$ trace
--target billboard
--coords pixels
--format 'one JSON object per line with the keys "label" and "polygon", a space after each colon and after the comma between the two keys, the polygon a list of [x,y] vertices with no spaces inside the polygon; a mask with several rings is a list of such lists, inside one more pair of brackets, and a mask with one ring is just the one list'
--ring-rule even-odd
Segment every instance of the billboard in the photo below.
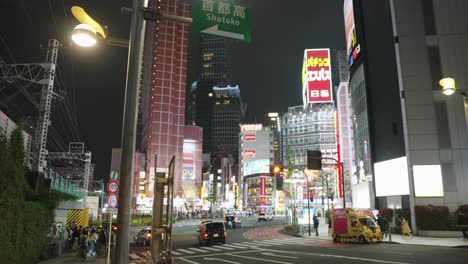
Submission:
{"label": "billboard", "polygon": [[442,176],[441,165],[413,165],[413,173],[414,181],[415,197],[443,197],[444,193]]}
{"label": "billboard", "polygon": [[346,47],[349,67],[351,67],[360,55],[360,45],[357,40],[354,15],[353,0],[345,0],[343,8],[344,12],[345,27]]}
{"label": "billboard", "polygon": [[185,180],[195,180],[195,160],[196,152],[195,154],[196,147],[195,143],[186,141],[183,144],[183,150],[182,171],[182,179]]}
{"label": "billboard", "polygon": [[376,197],[384,196],[408,195],[409,193],[408,169],[407,164],[407,160],[406,156],[398,158],[379,162],[374,164]]}
{"label": "billboard", "polygon": [[269,173],[270,163],[269,159],[258,159],[260,160],[256,160],[243,164],[243,175],[248,175],[260,173]]}
{"label": "billboard", "polygon": [[303,93],[304,107],[309,103],[318,103],[331,102],[333,101],[332,94],[332,76],[330,56],[330,49],[308,49],[304,51],[303,69],[302,76]]}
{"label": "billboard", "polygon": [[256,139],[256,135],[254,134],[246,134],[245,136],[245,140],[248,141],[255,141]]}

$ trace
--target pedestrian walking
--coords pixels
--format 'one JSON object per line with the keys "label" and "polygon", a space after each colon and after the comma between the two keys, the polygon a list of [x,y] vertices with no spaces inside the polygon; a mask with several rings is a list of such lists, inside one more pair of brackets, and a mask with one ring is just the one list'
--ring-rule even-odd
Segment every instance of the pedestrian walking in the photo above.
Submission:
{"label": "pedestrian walking", "polygon": [[327,220],[328,222],[328,235],[331,236],[332,234],[332,220],[329,216],[327,219],[329,220]]}
{"label": "pedestrian walking", "polygon": [[381,216],[383,215],[378,214],[377,217],[377,222],[380,228],[381,232],[384,237],[387,237],[388,233],[388,223],[384,217]]}
{"label": "pedestrian walking", "polygon": [[318,233],[319,220],[317,216],[318,215],[314,215],[313,217],[313,221],[314,229],[316,233],[316,236],[320,235]]}
{"label": "pedestrian walking", "polygon": [[402,235],[407,236],[412,236],[411,230],[409,226],[408,222],[403,216],[401,220],[401,225]]}

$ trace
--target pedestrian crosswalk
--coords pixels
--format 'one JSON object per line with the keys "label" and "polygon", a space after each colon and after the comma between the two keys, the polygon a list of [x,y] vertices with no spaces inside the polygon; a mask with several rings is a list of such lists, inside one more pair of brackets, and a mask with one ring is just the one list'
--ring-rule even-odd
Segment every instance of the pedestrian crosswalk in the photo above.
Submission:
{"label": "pedestrian crosswalk", "polygon": [[177,257],[185,255],[206,254],[225,251],[231,251],[246,250],[254,248],[263,247],[267,247],[283,245],[298,245],[314,241],[307,238],[302,238],[299,237],[295,238],[288,238],[265,240],[253,240],[245,242],[241,242],[216,245],[213,245],[205,247],[192,247],[181,249],[175,249],[171,252],[173,256]]}
{"label": "pedestrian crosswalk", "polygon": [[[302,245],[306,243],[312,243],[315,241],[308,238],[296,237],[291,237],[289,238],[283,238],[264,240],[252,240],[243,242],[239,242],[223,244],[217,244],[203,247],[199,247],[179,248],[173,249],[171,253],[173,257],[182,257],[202,255],[210,254],[229,253],[235,252],[241,250],[247,250],[256,249],[264,247],[268,247],[286,245]],[[131,263],[141,263],[145,258],[146,252],[136,252],[129,254]]]}

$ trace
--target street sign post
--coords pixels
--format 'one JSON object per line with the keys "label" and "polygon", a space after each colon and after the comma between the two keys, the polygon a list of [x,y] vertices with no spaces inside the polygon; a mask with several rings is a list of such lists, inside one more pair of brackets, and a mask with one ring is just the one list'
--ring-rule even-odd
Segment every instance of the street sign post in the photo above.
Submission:
{"label": "street sign post", "polygon": [[118,182],[116,180],[112,180],[108,182],[107,187],[109,193],[116,193],[118,192],[120,187]]}
{"label": "street sign post", "polygon": [[238,40],[249,43],[251,42],[251,16],[250,7],[227,2],[219,0],[193,0],[193,8],[192,10],[193,18],[192,31],[197,32],[204,33],[224,37]]}
{"label": "street sign post", "polygon": [[116,208],[118,204],[118,198],[117,194],[109,194],[107,197],[107,203],[109,208]]}
{"label": "street sign post", "polygon": [[115,170],[113,170],[110,174],[110,180],[117,180],[119,176],[117,171]]}

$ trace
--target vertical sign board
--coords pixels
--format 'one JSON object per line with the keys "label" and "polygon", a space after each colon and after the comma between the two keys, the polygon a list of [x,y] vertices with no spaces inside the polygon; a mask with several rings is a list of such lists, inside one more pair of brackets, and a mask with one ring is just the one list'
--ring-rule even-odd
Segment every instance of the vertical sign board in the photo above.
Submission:
{"label": "vertical sign board", "polygon": [[238,40],[249,43],[251,42],[251,20],[250,9],[249,7],[220,0],[193,0],[193,18],[192,31],[219,36]]}
{"label": "vertical sign board", "polygon": [[318,103],[331,102],[333,101],[332,94],[332,76],[330,56],[330,49],[307,49],[304,53],[303,70],[302,75],[303,93],[304,107],[309,103]]}

